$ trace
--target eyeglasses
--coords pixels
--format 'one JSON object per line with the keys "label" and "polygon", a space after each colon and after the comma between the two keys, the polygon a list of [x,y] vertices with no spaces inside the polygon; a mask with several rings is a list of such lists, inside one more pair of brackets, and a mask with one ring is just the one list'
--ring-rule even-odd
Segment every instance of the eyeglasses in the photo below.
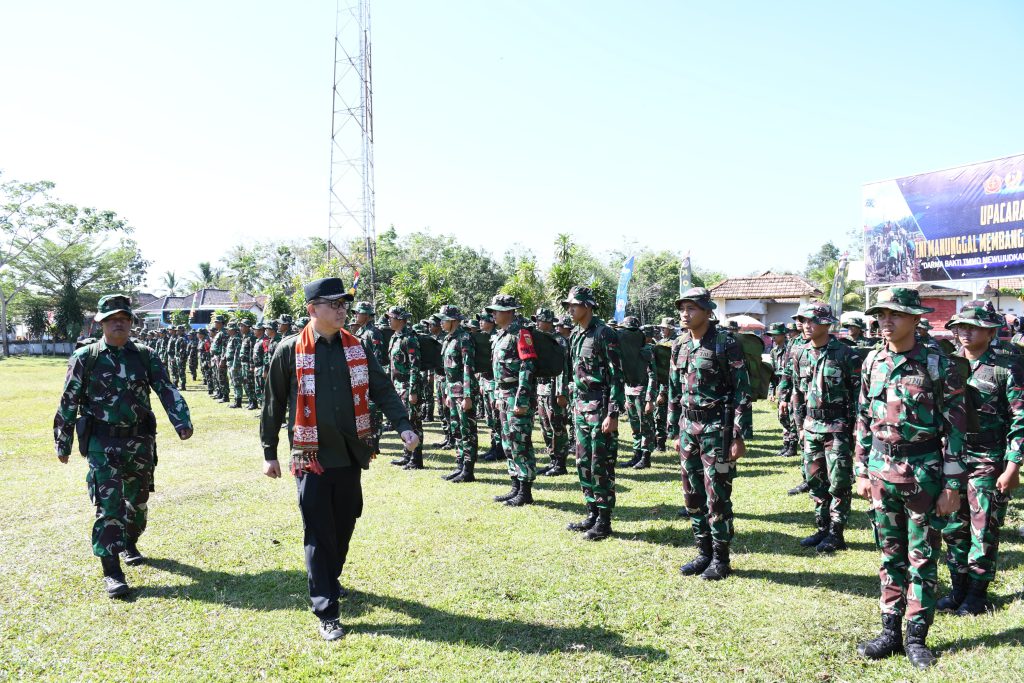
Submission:
{"label": "eyeglasses", "polygon": [[324,300],[319,300],[314,302],[315,305],[323,305],[328,306],[334,310],[339,310],[348,306],[348,302],[344,299],[337,299],[332,301]]}

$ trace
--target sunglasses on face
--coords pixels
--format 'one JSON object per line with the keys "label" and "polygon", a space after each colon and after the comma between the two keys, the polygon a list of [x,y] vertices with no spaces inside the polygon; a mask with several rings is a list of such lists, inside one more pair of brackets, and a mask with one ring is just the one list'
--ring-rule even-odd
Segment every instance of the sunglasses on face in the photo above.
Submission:
{"label": "sunglasses on face", "polygon": [[315,302],[314,301],[315,305],[322,305],[327,306],[334,310],[339,310],[347,307],[348,303],[345,299],[337,299],[332,301],[324,300],[319,300]]}

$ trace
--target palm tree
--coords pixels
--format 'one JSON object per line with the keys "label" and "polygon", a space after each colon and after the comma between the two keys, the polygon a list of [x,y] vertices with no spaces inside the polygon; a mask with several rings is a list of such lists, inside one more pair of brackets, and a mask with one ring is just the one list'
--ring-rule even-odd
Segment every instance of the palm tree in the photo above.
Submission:
{"label": "palm tree", "polygon": [[177,290],[182,284],[177,280],[176,275],[173,271],[166,271],[162,278],[162,282],[167,292],[167,296],[177,296]]}
{"label": "palm tree", "polygon": [[197,270],[191,273],[193,281],[194,289],[214,288],[219,286],[223,271],[221,268],[213,268],[210,262],[199,262]]}

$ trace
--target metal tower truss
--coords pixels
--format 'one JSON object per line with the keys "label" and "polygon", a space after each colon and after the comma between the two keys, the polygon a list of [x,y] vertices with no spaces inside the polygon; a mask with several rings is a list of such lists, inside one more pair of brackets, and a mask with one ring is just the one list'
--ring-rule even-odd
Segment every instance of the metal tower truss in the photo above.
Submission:
{"label": "metal tower truss", "polygon": [[[328,258],[341,258],[352,268],[361,270],[362,279],[369,284],[370,300],[375,299],[375,275],[374,271],[375,227],[373,144],[372,80],[369,0],[338,0],[336,20],[330,183],[330,207],[328,237]],[[362,258],[353,263],[343,252],[354,239],[362,241]]]}

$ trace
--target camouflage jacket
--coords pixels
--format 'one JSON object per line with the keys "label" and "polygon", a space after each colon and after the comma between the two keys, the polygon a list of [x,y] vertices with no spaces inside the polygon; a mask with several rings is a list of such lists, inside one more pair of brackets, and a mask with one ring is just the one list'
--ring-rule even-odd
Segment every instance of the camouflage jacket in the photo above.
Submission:
{"label": "camouflage jacket", "polygon": [[264,342],[266,338],[264,337],[254,338],[251,360],[253,368],[257,373],[262,372],[266,364],[266,350]]}
{"label": "camouflage jacket", "polygon": [[776,390],[776,397],[781,402],[789,402],[795,382],[793,372],[793,359],[797,354],[806,341],[802,336],[797,336],[787,342],[782,360],[783,368]]}
{"label": "camouflage jacket", "polygon": [[366,353],[375,357],[385,370],[388,366],[388,349],[384,347],[383,335],[379,329],[370,322],[355,332],[355,334],[360,340]]}
{"label": "camouflage jacket", "polygon": [[240,356],[239,361],[242,366],[249,367],[252,361],[253,347],[255,343],[256,339],[254,334],[251,332],[241,336]]}
{"label": "camouflage jacket", "polygon": [[[657,396],[660,397],[664,396],[667,403],[668,391],[668,382],[662,383],[659,381],[658,385]],[[680,335],[677,333],[673,333],[670,337],[660,340],[659,343],[668,342],[674,343],[676,339],[678,339]]]}
{"label": "camouflage jacket", "polygon": [[265,357],[265,369],[269,368],[273,356],[276,349],[283,339],[280,333],[275,332],[269,341]]}
{"label": "camouflage jacket", "polygon": [[657,385],[657,370],[654,355],[654,349],[652,344],[645,344],[642,348],[641,353],[649,354],[647,362],[647,380],[645,384],[637,385],[633,385],[625,384],[625,394],[628,396],[641,396],[643,402],[650,402],[655,401]]}
{"label": "camouflage jacket", "polygon": [[669,411],[667,428],[669,438],[678,438],[681,418],[685,417],[683,410],[711,411],[714,415],[703,421],[686,419],[687,433],[696,434],[718,430],[723,427],[725,405],[731,403],[734,410],[732,424],[733,438],[752,439],[752,391],[742,349],[733,335],[713,322],[700,340],[694,340],[688,335],[682,336],[673,343],[669,379]]}
{"label": "camouflage jacket", "polygon": [[222,328],[221,330],[214,333],[211,348],[211,353],[218,361],[225,354],[228,338],[226,330]]}
{"label": "camouflage jacket", "polygon": [[417,334],[407,324],[401,330],[394,333],[389,343],[388,353],[390,366],[390,374],[393,381],[408,386],[409,393],[417,395],[421,393],[422,375],[420,368],[421,363],[419,342]]}
{"label": "camouflage jacket", "polygon": [[198,358],[199,344],[198,339],[193,339],[189,338],[186,344],[186,358],[190,360]]}
{"label": "camouflage jacket", "polygon": [[964,477],[963,435],[966,430],[967,418],[962,381],[950,358],[917,342],[907,353],[893,352],[884,346],[869,353],[863,364],[855,441],[855,472],[857,477],[866,477],[870,473],[892,483],[913,483],[924,472],[932,467],[931,463],[921,461],[920,455],[907,457],[877,450],[872,446],[873,438],[890,445],[928,441],[945,435],[945,449],[937,448],[935,452],[943,451],[941,473],[945,488],[959,490]]}
{"label": "camouflage jacket", "polygon": [[802,345],[793,362],[794,384],[792,395],[794,416],[807,432],[820,434],[829,433],[851,433],[856,417],[860,388],[861,357],[848,346],[830,335],[828,342],[822,348],[816,348],[810,343]]}
{"label": "camouflage jacket", "polygon": [[[965,457],[968,462],[1001,462],[1005,457],[1007,461],[1024,464],[1022,453],[1024,446],[1024,366],[1019,356],[988,349],[979,359],[969,361],[971,371],[966,388],[968,405],[977,418],[977,432],[966,434]],[[977,447],[970,444],[975,434],[983,436],[1000,435],[1000,446]]]}
{"label": "camouflage jacket", "polygon": [[585,330],[575,325],[570,338],[567,359],[570,366],[572,393],[575,411],[582,413],[607,410],[608,416],[617,416],[622,410],[625,403],[624,381],[618,335],[597,317],[593,317]]}
{"label": "camouflage jacket", "polygon": [[531,330],[526,329],[518,320],[514,320],[507,327],[498,330],[492,343],[492,367],[495,391],[504,392],[508,395],[514,395],[513,403],[515,408],[524,407],[528,408],[533,405],[536,395],[535,361],[536,357]]}
{"label": "camouflage jacket", "polygon": [[469,332],[461,327],[456,327],[454,331],[444,339],[441,353],[445,384],[445,391],[453,398],[474,397],[478,389],[477,380],[475,373],[475,358],[476,348],[474,340]]}
{"label": "camouflage jacket", "polygon": [[73,443],[75,423],[78,416],[87,416],[110,425],[128,427],[136,425],[145,419],[151,410],[150,387],[155,390],[175,430],[192,427],[189,410],[182,396],[169,380],[165,367],[154,352],[149,353],[149,368],[144,367],[140,346],[129,341],[123,348],[110,347],[102,339],[94,344],[99,344],[99,354],[84,390],[82,384],[92,345],[87,345],[75,351],[70,359],[59,406],[54,419],[54,436],[58,456],[70,455]]}
{"label": "camouflage jacket", "polygon": [[241,363],[240,349],[241,349],[242,340],[240,332],[227,339],[224,352],[227,365],[232,368],[239,367]]}

